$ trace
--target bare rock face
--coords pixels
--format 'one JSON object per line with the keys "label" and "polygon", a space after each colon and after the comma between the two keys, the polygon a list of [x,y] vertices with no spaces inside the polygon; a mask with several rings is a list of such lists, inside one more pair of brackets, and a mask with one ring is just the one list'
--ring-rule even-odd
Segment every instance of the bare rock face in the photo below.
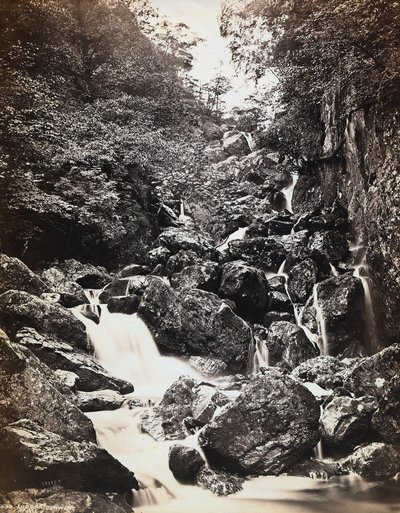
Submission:
{"label": "bare rock face", "polygon": [[199,255],[203,255],[214,248],[213,247],[212,243],[205,237],[196,232],[179,227],[181,228],[169,228],[162,232],[159,237],[159,242],[173,254],[175,254],[182,250],[190,250]]}
{"label": "bare rock face", "polygon": [[43,482],[54,480],[58,481],[63,487],[78,490],[122,493],[139,486],[133,474],[103,449],[91,442],[76,442],[46,430],[42,427],[30,421],[24,419],[4,427],[1,431],[0,452],[2,461],[8,461],[6,472],[1,475],[0,481],[2,489],[41,488]]}
{"label": "bare rock face", "polygon": [[384,441],[389,443],[400,444],[400,376],[396,374],[390,381],[385,384],[383,394],[380,398],[379,403],[379,407],[372,419],[372,425],[375,431],[378,432]]}
{"label": "bare rock face", "polygon": [[331,263],[335,265],[346,259],[349,253],[349,247],[346,238],[341,233],[331,230],[329,231],[323,231],[314,233],[310,239],[308,246],[310,250],[319,254],[327,258]]}
{"label": "bare rock face", "polygon": [[225,153],[229,156],[234,156],[232,155],[241,156],[248,155],[251,151],[244,135],[240,133],[233,133],[228,137],[224,138],[223,143],[223,149]]}
{"label": "bare rock face", "polygon": [[371,419],[378,406],[376,399],[372,397],[366,397],[355,399],[346,397],[335,397],[328,405],[324,407],[320,422],[322,440],[329,446],[342,449],[354,447],[365,440],[371,429]]}
{"label": "bare rock face", "polygon": [[337,358],[330,356],[322,355],[302,363],[292,371],[292,375],[295,377],[307,382],[315,383],[326,390],[334,389],[343,385],[346,371],[350,372],[349,366],[345,363]]}
{"label": "bare rock face", "polygon": [[197,475],[201,468],[205,465],[205,461],[197,450],[193,448],[181,445],[173,445],[169,451],[169,467],[176,479],[186,482],[194,482]]}
{"label": "bare rock face", "polygon": [[26,292],[16,291],[9,291],[0,295],[0,326],[7,331],[10,335],[14,335],[22,328],[27,326],[38,330],[41,334],[46,335],[54,336],[75,346],[85,349],[87,348],[87,339],[84,325],[68,310],[58,305],[44,301]]}
{"label": "bare rock face", "polygon": [[292,267],[288,275],[288,290],[292,302],[305,304],[312,293],[314,285],[317,281],[318,271],[316,266],[312,259],[309,258]]}
{"label": "bare rock face", "polygon": [[269,287],[268,282],[263,273],[256,269],[240,262],[230,262],[223,266],[222,280],[219,292],[220,297],[230,299],[234,301],[236,305],[238,313],[245,318],[253,318],[263,313],[267,307],[268,303],[268,293]]}
{"label": "bare rock face", "polygon": [[204,262],[188,266],[187,266],[179,273],[171,275],[171,285],[175,288],[183,288],[192,289],[196,288],[207,291],[217,293],[221,279],[221,271],[219,266],[216,262],[206,261]]}
{"label": "bare rock face", "polygon": [[207,356],[220,359],[232,368],[244,368],[247,360],[247,352],[251,339],[251,328],[227,306],[219,297],[212,293],[197,289],[175,291],[161,278],[152,277],[139,305],[139,311],[154,332],[155,340],[162,350],[177,353],[184,353]]}
{"label": "bare rock face", "polygon": [[250,265],[263,270],[277,272],[280,266],[285,259],[286,253],[284,246],[273,237],[269,238],[258,237],[254,238],[241,240],[236,240],[229,243],[228,256],[229,260],[242,260]]}
{"label": "bare rock face", "polygon": [[349,456],[341,461],[340,464],[343,470],[357,473],[363,477],[379,480],[392,477],[400,471],[400,455],[397,449],[392,445],[375,442],[370,444],[366,444],[359,447]]}
{"label": "bare rock face", "polygon": [[243,474],[277,475],[289,468],[317,444],[319,437],[318,428],[319,408],[312,394],[298,382],[276,370],[272,370],[263,375],[256,375],[234,402],[229,405],[206,426],[199,436],[200,444],[210,462],[216,467],[222,467]]}
{"label": "bare rock face", "polygon": [[28,419],[47,430],[66,438],[71,438],[75,440],[88,440],[95,441],[95,433],[91,422],[71,401],[74,396],[66,397],[58,390],[58,384],[49,368],[44,365],[28,350],[23,350],[16,344],[12,344],[4,333],[0,331],[0,392],[2,399],[0,406],[0,426],[2,427],[22,419]]}
{"label": "bare rock face", "polygon": [[37,296],[52,291],[49,287],[20,260],[16,258],[10,257],[4,254],[0,253],[0,294],[1,294],[9,290],[21,290]]}

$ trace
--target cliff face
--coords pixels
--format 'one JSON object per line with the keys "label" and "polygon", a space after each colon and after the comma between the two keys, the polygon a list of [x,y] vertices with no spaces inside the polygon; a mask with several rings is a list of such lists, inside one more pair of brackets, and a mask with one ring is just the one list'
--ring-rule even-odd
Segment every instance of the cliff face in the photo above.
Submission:
{"label": "cliff face", "polygon": [[349,115],[347,119],[338,119],[335,100],[326,103],[322,117],[325,130],[322,154],[327,156],[326,160],[321,160],[311,173],[301,178],[301,185],[295,195],[295,203],[299,211],[318,204],[329,206],[337,199],[348,209],[350,228],[356,243],[367,247],[367,261],[373,286],[372,291],[375,313],[382,339],[388,342],[398,339],[400,332],[398,313],[400,306],[400,135],[399,125],[400,117],[399,109],[394,106],[374,106],[366,110],[358,110]]}

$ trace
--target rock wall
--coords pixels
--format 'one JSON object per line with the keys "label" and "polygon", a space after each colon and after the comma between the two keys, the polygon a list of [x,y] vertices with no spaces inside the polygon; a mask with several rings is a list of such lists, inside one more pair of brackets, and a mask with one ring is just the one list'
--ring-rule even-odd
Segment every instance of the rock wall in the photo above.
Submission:
{"label": "rock wall", "polygon": [[323,154],[328,157],[318,163],[301,178],[294,199],[295,210],[299,213],[321,204],[329,206],[338,200],[348,211],[350,227],[355,243],[367,247],[367,261],[373,285],[372,291],[376,317],[381,337],[387,343],[395,341],[400,336],[400,326],[396,317],[400,306],[400,174],[399,170],[400,154],[400,132],[399,128],[400,114],[399,108],[393,105],[383,107],[378,105],[356,111],[348,115],[347,119],[339,118],[335,100],[326,103],[322,116],[325,128]]}

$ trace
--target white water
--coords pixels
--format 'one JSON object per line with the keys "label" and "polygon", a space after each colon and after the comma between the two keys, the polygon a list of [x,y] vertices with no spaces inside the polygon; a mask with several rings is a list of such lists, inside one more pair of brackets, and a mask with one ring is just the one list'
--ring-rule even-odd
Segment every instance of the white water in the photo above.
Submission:
{"label": "white water", "polygon": [[327,332],[325,319],[324,318],[323,311],[319,303],[318,296],[318,284],[315,284],[313,290],[313,296],[314,300],[313,304],[316,314],[316,319],[318,324],[321,343],[320,346],[321,355],[329,355],[329,344]]}
{"label": "white water", "polygon": [[291,175],[292,176],[292,180],[290,184],[285,188],[282,191],[286,199],[286,208],[289,212],[293,214],[293,206],[292,204],[294,189],[298,181],[299,176],[296,172]]}
{"label": "white water", "polygon": [[256,148],[256,144],[253,137],[251,133],[247,132],[241,132],[241,133],[245,138],[247,142],[249,148],[252,153]]}
{"label": "white water", "polygon": [[236,231],[229,235],[225,242],[221,245],[217,247],[218,251],[222,252],[226,251],[229,247],[229,242],[236,240],[243,240],[245,237],[248,227],[243,227],[245,228],[238,228]]}
{"label": "white water", "polygon": [[260,372],[261,368],[268,367],[269,365],[269,352],[267,347],[264,341],[258,339],[252,341],[249,349],[248,366],[248,372],[251,374],[256,374]]}
{"label": "white water", "polygon": [[191,221],[191,218],[185,214],[185,210],[184,203],[183,199],[180,199],[180,210],[179,221],[185,224],[190,221]]}

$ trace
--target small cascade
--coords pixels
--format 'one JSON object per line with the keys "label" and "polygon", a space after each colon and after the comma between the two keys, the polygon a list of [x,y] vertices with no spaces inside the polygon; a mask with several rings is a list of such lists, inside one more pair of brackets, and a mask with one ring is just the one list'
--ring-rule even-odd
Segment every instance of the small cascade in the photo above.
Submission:
{"label": "small cascade", "polygon": [[248,361],[248,374],[256,374],[260,372],[261,368],[268,367],[269,365],[269,354],[268,349],[264,341],[258,339],[252,341],[249,348]]}
{"label": "small cascade", "polygon": [[245,238],[248,228],[249,227],[245,227],[243,228],[239,228],[234,232],[228,236],[228,237],[223,244],[217,247],[216,249],[222,253],[222,252],[226,251],[229,247],[229,242],[236,240],[242,240]]}
{"label": "small cascade", "polygon": [[90,305],[100,306],[100,300],[99,298],[104,289],[104,288],[100,289],[85,289],[84,292],[88,300]]}
{"label": "small cascade", "polygon": [[247,142],[249,148],[252,153],[256,148],[256,144],[252,135],[250,132],[241,132],[241,133],[245,138]]}
{"label": "small cascade", "polygon": [[339,273],[337,269],[330,263],[329,263],[332,275],[336,277],[340,276],[339,275]]}
{"label": "small cascade", "polygon": [[329,355],[329,348],[328,339],[325,320],[323,314],[323,312],[318,300],[318,284],[315,284],[313,290],[313,297],[314,301],[313,305],[316,313],[316,319],[318,324],[321,343],[320,346],[321,355]]}
{"label": "small cascade", "polygon": [[180,210],[179,221],[185,224],[189,221],[191,221],[191,218],[185,214],[185,210],[184,201],[181,197],[180,202]]}
{"label": "small cascade", "polygon": [[358,245],[350,247],[350,251],[355,254],[355,263],[353,276],[361,280],[364,292],[364,301],[365,319],[366,325],[365,329],[366,333],[366,337],[369,341],[369,347],[367,348],[370,354],[374,354],[376,352],[378,344],[376,319],[373,305],[367,261],[366,256],[367,254],[366,247]]}
{"label": "small cascade", "polygon": [[320,440],[317,445],[314,449],[314,457],[319,460],[325,459],[324,458],[323,445],[321,440]]}
{"label": "small cascade", "polygon": [[285,196],[286,202],[286,208],[289,212],[293,214],[293,208],[292,204],[294,189],[298,181],[299,175],[296,173],[291,174],[292,178],[291,184],[282,190],[283,195]]}

